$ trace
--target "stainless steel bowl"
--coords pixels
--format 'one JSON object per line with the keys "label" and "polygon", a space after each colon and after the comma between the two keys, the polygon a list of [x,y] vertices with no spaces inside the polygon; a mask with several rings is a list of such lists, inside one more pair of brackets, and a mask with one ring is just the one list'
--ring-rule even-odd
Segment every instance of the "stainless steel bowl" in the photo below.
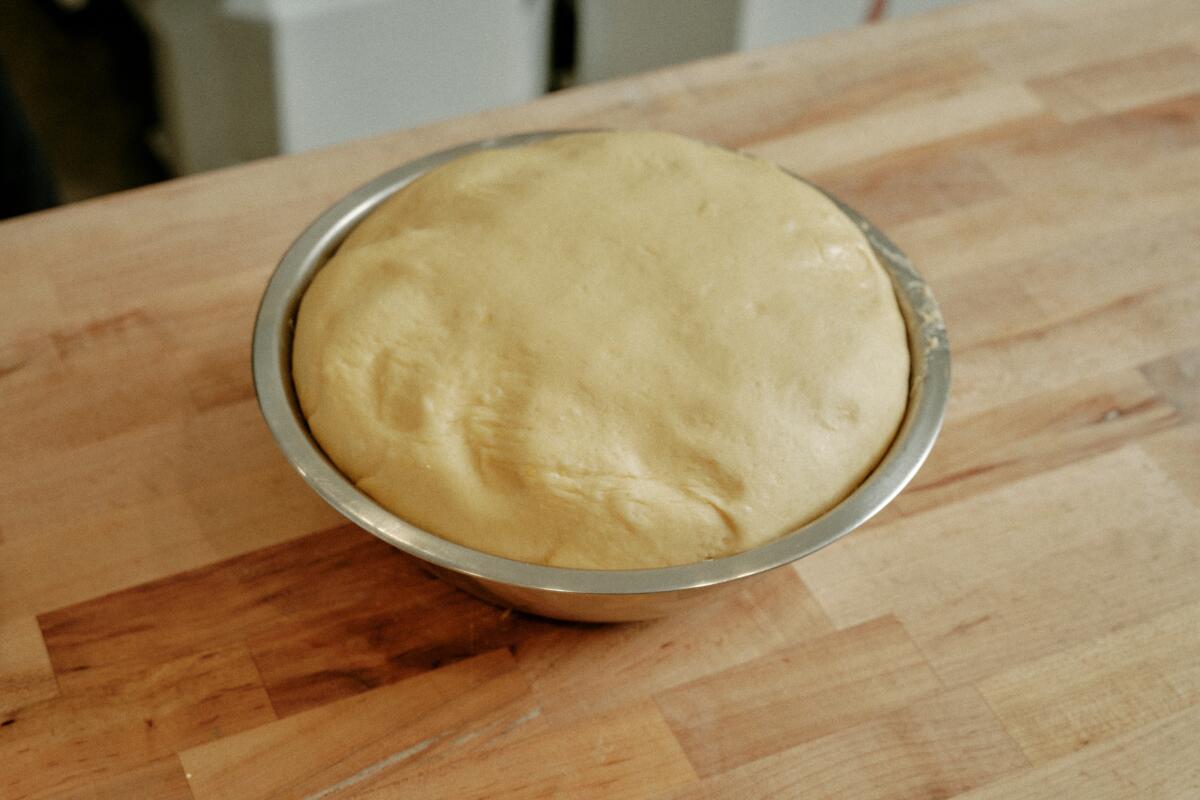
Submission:
{"label": "stainless steel bowl", "polygon": [[842,537],[873,516],[901,491],[923,463],[940,429],[949,392],[950,359],[944,322],[929,288],[906,257],[877,229],[835,198],[831,198],[861,227],[890,275],[907,327],[912,364],[909,403],[897,436],[879,465],[856,490],[826,514],[773,542],[736,555],[688,565],[638,570],[583,570],[544,566],[510,560],[455,544],[404,521],[358,490],[328,459],[310,434],[295,394],[290,369],[292,334],[298,303],[312,278],[357,223],[395,192],[429,169],[471,151],[515,146],[559,135],[566,131],[529,133],[482,141],[432,154],[390,171],[348,195],[317,218],[288,249],[271,278],[258,311],[253,338],[253,373],[260,409],[281,450],[310,486],[345,517],[388,543],[425,562],[431,570],[453,584],[491,602],[550,617],[587,621],[626,621],[664,616],[739,581],[794,561]]}

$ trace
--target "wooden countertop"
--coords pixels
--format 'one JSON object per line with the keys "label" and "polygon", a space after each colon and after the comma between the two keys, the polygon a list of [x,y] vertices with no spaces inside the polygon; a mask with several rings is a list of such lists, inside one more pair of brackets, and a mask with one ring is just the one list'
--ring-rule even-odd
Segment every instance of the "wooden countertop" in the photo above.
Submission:
{"label": "wooden countertop", "polygon": [[[526,106],[165,184],[0,224],[0,797],[469,797],[1200,798],[1200,37],[1195,1],[1014,0],[959,6],[944,12],[559,94]],[[410,559],[340,521],[286,465],[257,414],[249,371],[250,324],[265,280],[290,240],[330,202],[385,169],[455,143],[525,129],[593,125],[664,128],[745,148],[817,180],[885,228],[929,277],[949,321],[956,377],[946,430],[920,477],[882,516],[840,543],[680,618],[626,626],[562,625],[493,609],[424,575]]]}

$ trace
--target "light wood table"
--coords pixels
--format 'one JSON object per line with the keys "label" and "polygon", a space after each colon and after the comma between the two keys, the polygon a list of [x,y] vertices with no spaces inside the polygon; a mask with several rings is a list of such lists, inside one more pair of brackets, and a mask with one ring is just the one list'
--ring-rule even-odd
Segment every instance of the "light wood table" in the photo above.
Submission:
{"label": "light wood table", "polygon": [[[958,6],[944,12],[558,94],[526,106],[177,181],[0,224],[0,796],[133,798],[408,797],[1200,798],[1200,7],[1193,1],[1015,0]],[[885,228],[929,278],[948,319],[956,374],[946,430],[918,479],[883,515],[840,543],[680,618],[619,627],[559,624],[499,611],[426,577],[410,559],[339,520],[284,463],[257,412],[249,375],[249,336],[257,300],[278,256],[320,209],[372,176],[432,150],[504,132],[572,126],[659,127],[742,147],[814,179]]]}

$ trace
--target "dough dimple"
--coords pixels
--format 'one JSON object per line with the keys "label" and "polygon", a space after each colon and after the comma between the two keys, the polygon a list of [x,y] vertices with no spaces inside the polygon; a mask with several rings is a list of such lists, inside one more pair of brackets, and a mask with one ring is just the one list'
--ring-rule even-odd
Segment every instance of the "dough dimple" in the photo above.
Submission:
{"label": "dough dimple", "polygon": [[404,188],[363,221],[320,272],[301,301],[293,350],[293,373],[300,402],[318,442],[344,473],[397,515],[448,540],[516,560],[599,569],[656,567],[724,556],[771,541],[833,507],[869,473],[890,444],[905,408],[910,370],[905,330],[889,280],[857,227],[819,192],[761,161],[666,133],[576,133],[517,148],[481,151],[443,165]]}

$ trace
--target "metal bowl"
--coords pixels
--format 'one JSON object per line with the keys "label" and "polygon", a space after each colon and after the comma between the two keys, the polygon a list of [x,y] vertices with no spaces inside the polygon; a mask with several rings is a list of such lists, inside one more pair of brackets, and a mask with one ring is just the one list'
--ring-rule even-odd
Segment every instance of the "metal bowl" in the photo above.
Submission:
{"label": "metal bowl", "polygon": [[392,194],[433,167],[475,150],[516,146],[568,133],[550,130],[475,142],[423,157],[391,171],[361,187],[321,214],[288,249],[271,278],[258,310],[253,339],[253,374],[260,410],[283,453],[314,490],[343,515],[367,531],[420,560],[447,581],[491,602],[550,617],[584,621],[621,621],[654,618],[670,614],[736,582],[795,561],[840,538],[869,519],[896,496],[921,466],[940,429],[949,392],[950,359],[944,322],[930,290],[907,258],[877,229],[838,200],[830,198],[859,225],[889,273],[907,327],[912,366],[908,407],[896,437],[876,469],[847,497],[822,516],[772,542],[732,556],[686,565],[637,570],[587,570],[552,567],[510,560],[453,543],[404,521],[361,492],[331,463],[311,435],[295,395],[290,367],[293,326],[299,302],[310,281],[355,225]]}

